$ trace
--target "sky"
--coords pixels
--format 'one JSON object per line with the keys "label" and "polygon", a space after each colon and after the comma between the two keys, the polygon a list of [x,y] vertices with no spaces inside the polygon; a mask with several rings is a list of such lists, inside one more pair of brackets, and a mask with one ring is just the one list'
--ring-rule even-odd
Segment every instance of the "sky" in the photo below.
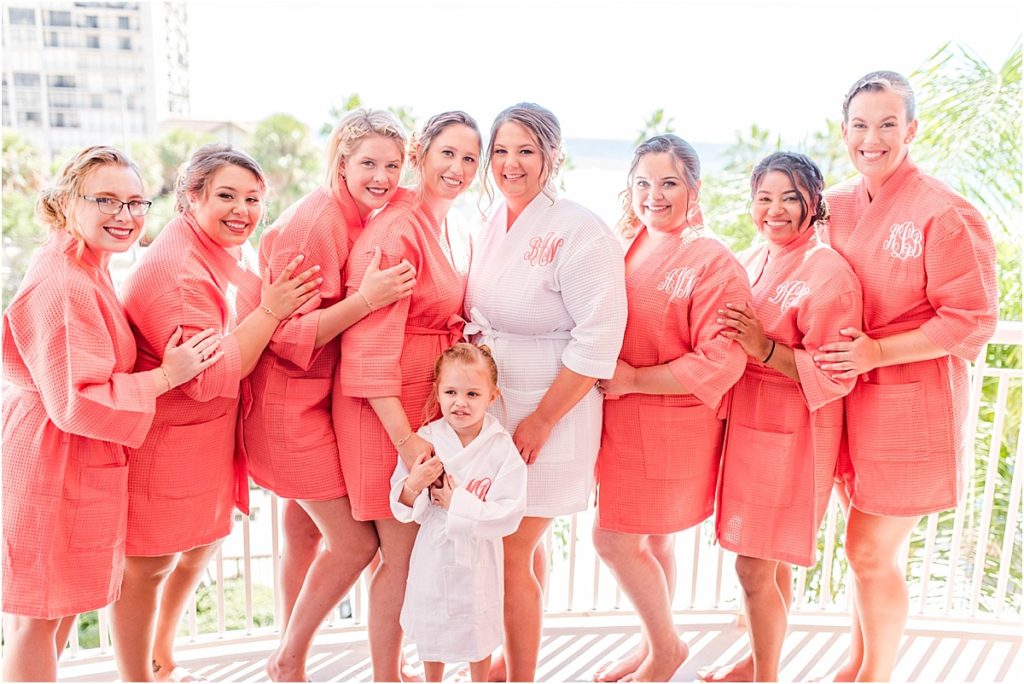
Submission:
{"label": "sky", "polygon": [[709,1],[505,0],[337,1],[192,0],[189,4],[192,117],[254,121],[276,112],[290,113],[317,130],[329,119],[329,108],[356,92],[369,107],[409,106],[420,119],[448,109],[466,109],[486,130],[494,116],[506,106],[528,99],[551,109],[559,118],[566,138],[633,139],[651,112],[664,107],[678,134],[696,142],[727,142],[756,122],[795,143],[839,115],[843,95],[855,80],[870,70],[890,69],[909,74],[949,40],[962,44],[995,66],[1003,63],[1024,28],[1024,3],[1007,0],[869,0]]}

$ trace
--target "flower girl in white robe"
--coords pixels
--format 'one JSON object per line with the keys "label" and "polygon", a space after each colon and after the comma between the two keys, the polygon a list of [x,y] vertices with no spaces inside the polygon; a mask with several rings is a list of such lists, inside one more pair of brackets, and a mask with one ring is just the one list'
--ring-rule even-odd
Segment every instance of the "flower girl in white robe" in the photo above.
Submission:
{"label": "flower girl in white robe", "polygon": [[[445,663],[469,662],[472,681],[487,681],[491,653],[503,643],[503,537],[516,531],[525,512],[527,477],[526,466],[510,436],[486,408],[498,397],[496,365],[488,348],[460,342],[442,354],[435,365],[434,394],[443,417],[419,429],[418,434],[434,445],[434,454],[417,459],[410,473],[400,458],[391,481],[391,508],[397,520],[421,524],[413,549],[400,623],[405,633],[415,643],[428,681],[442,681]],[[430,406],[427,415],[436,414],[436,407]]]}

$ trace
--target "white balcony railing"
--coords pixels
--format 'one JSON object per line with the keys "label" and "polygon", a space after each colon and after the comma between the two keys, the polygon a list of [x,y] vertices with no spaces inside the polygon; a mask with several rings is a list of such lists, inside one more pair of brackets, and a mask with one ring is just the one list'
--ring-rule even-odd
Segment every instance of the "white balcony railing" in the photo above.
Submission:
{"label": "white balcony railing", "polygon": [[[974,433],[975,468],[971,470],[966,502],[954,512],[926,516],[912,537],[905,560],[911,589],[912,614],[926,618],[967,620],[990,624],[1021,624],[1021,470],[1021,368],[989,368],[983,355],[973,369],[969,431]],[[259,618],[271,615],[279,549],[278,497],[253,489],[253,515],[240,521],[213,561],[201,591],[212,592],[214,599],[213,629],[199,629],[195,601],[187,616],[188,641],[265,634],[275,626],[257,624]],[[548,535],[549,573],[544,603],[549,614],[606,614],[631,610],[590,544],[593,510],[557,521]],[[715,546],[711,521],[677,535],[678,580],[674,606],[678,613],[742,612],[731,554]],[[820,565],[796,572],[793,613],[847,613],[849,602],[841,544],[843,517],[836,503],[829,509],[820,535]],[[329,627],[362,627],[366,618],[365,582],[360,582],[343,604],[350,610],[330,616]],[[991,343],[1020,348],[1024,339],[1024,324],[1002,321]],[[106,610],[99,612],[99,654],[110,650]],[[226,580],[240,585],[244,600],[233,611],[226,597]],[[75,659],[84,650],[74,629],[68,656]],[[1008,450],[1015,455],[1012,463],[1004,463],[1001,454]],[[260,588],[261,600],[253,598]]]}

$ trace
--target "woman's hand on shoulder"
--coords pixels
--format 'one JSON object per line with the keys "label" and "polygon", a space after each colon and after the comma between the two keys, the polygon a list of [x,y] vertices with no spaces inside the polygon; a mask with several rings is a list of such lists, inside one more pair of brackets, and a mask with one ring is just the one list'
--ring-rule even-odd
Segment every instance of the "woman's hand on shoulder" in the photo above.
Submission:
{"label": "woman's hand on shoulder", "polygon": [[205,329],[192,336],[189,340],[179,343],[183,335],[182,327],[178,327],[167,342],[159,369],[163,374],[168,386],[168,390],[187,382],[218,361],[224,354],[219,348],[221,337],[215,329]]}
{"label": "woman's hand on shoulder", "polygon": [[412,264],[404,259],[398,264],[386,269],[380,269],[381,255],[380,246],[376,247],[357,291],[371,311],[385,307],[401,299],[410,295],[416,283],[416,270]]}
{"label": "woman's hand on shoulder", "polygon": [[725,337],[737,341],[749,357],[761,361],[769,354],[771,347],[771,341],[765,334],[762,326],[751,303],[746,302],[739,304],[727,303],[726,308],[717,310],[718,317],[716,322],[726,327],[719,333]]}
{"label": "woman's hand on shoulder", "polygon": [[840,334],[851,338],[850,341],[833,342],[821,346],[814,359],[821,369],[830,372],[836,379],[850,379],[879,367],[882,361],[881,343],[857,328],[842,328]]}
{"label": "woman's hand on shoulder", "polygon": [[319,287],[323,280],[319,275],[320,265],[314,265],[295,276],[295,272],[304,259],[303,255],[299,254],[289,262],[277,279],[271,282],[269,271],[265,269],[262,275],[263,282],[261,287],[260,308],[280,321],[289,317],[311,298],[319,294]]}

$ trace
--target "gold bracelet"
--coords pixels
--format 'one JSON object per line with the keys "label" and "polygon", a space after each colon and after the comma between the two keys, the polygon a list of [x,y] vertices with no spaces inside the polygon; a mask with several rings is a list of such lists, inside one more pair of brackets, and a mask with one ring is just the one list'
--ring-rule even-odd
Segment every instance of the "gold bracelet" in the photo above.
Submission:
{"label": "gold bracelet", "polygon": [[170,391],[174,388],[167,372],[162,365],[158,367],[162,373],[165,380],[167,384],[168,391]]}
{"label": "gold bracelet", "polygon": [[283,319],[279,318],[270,307],[260,303],[259,308],[279,322]]}
{"label": "gold bracelet", "polygon": [[395,442],[395,447],[400,447],[406,443],[415,433],[411,431],[409,434]]}
{"label": "gold bracelet", "polygon": [[361,291],[357,289],[356,292],[363,300],[368,309],[372,312],[375,310],[373,306],[366,296]]}

